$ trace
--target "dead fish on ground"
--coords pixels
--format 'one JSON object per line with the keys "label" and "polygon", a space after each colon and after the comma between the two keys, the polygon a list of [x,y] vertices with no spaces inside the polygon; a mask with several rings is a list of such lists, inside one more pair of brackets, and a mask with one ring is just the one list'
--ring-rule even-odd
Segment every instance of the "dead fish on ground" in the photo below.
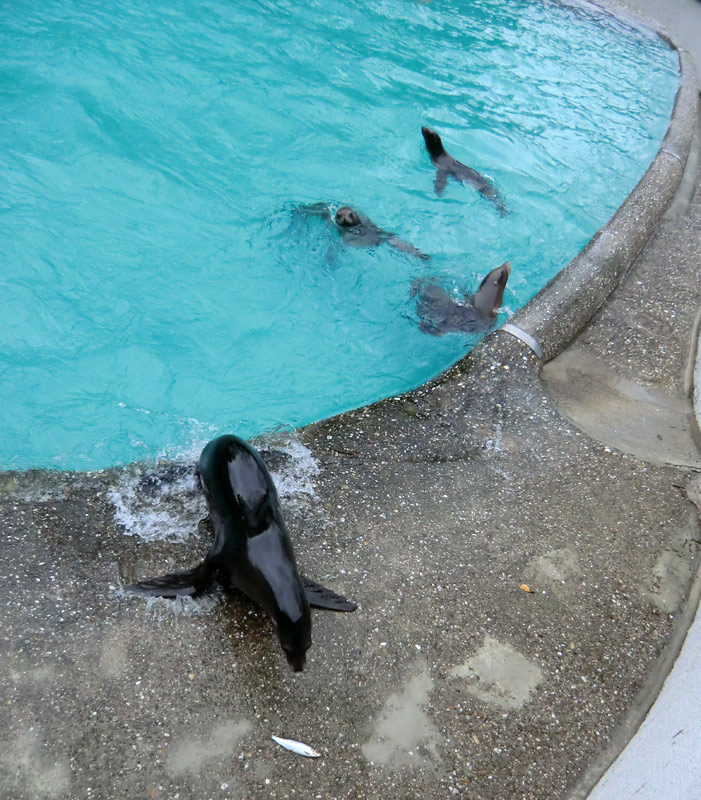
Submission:
{"label": "dead fish on ground", "polygon": [[320,753],[305,743],[272,735],[271,738],[282,747],[299,755],[310,757],[320,757]]}

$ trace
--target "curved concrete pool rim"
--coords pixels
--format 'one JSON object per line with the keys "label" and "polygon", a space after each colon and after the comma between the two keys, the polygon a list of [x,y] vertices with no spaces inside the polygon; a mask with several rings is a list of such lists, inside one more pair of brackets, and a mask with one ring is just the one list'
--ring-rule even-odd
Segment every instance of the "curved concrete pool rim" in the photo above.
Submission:
{"label": "curved concrete pool rim", "polygon": [[[668,129],[656,156],[639,182],[615,214],[595,235],[584,249],[523,308],[508,321],[535,339],[542,351],[542,360],[548,361],[558,355],[583,329],[621,279],[649,239],[674,197],[681,181],[689,154],[697,116],[698,92],[694,65],[688,53],[675,47],[679,56],[680,68],[680,83]],[[673,47],[671,40],[663,37]]]}
{"label": "curved concrete pool rim", "polygon": [[[682,179],[691,148],[697,118],[699,98],[695,67],[689,54],[677,46],[666,32],[659,28],[654,32],[678,53],[680,81],[668,129],[655,158],[631,193],[607,223],[596,233],[583,250],[530,301],[503,325],[474,348],[472,353],[486,353],[495,348],[495,341],[506,336],[517,338],[523,347],[544,363],[554,358],[566,348],[584,328],[620,281],[650,238],[674,198]],[[414,393],[430,387],[434,392],[461,365],[466,366],[468,357],[464,357],[443,373],[417,389],[401,396],[409,400]],[[305,427],[307,441],[318,422]],[[347,414],[341,414],[326,421],[343,418]],[[379,401],[370,408],[386,401]]]}
{"label": "curved concrete pool rim", "polygon": [[[290,678],[266,624],[238,603],[233,621],[226,612],[161,621],[117,591],[123,583],[193,565],[193,547],[206,548],[206,536],[158,543],[126,535],[110,496],[128,469],[88,474],[6,473],[0,477],[0,511],[4,524],[0,569],[7,577],[3,599],[3,645],[9,660],[0,680],[6,717],[0,773],[6,772],[6,791],[23,800],[83,796],[156,796],[285,796],[359,797],[565,797],[606,741],[616,736],[648,677],[665,672],[656,648],[669,653],[684,616],[650,604],[648,587],[657,550],[690,526],[701,541],[697,516],[677,487],[681,472],[650,467],[597,444],[568,425],[547,402],[539,375],[540,362],[525,344],[500,330],[436,380],[406,395],[316,423],[299,432],[320,467],[313,480],[315,493],[289,505],[289,523],[301,569],[362,603],[356,615],[317,616],[309,671]],[[629,199],[575,261],[511,321],[539,339],[547,360],[567,346],[624,273],[670,201],[689,150],[697,101],[692,67],[681,53],[682,80],[668,133],[655,160]],[[309,764],[271,749],[271,732],[323,747],[325,757]],[[516,668],[500,693],[485,674],[496,654]],[[485,677],[482,697],[467,692],[470,664]],[[193,517],[185,501],[199,495],[194,489],[170,507],[178,518]],[[680,610],[692,609],[686,581]],[[142,488],[150,501],[153,485],[148,474]],[[542,686],[532,681],[543,666]]]}
{"label": "curved concrete pool rim", "polygon": [[[526,361],[537,374],[542,364],[556,357],[580,334],[619,283],[648,242],[679,190],[694,139],[699,107],[699,89],[693,60],[663,29],[653,27],[654,32],[678,53],[680,81],[668,129],[657,154],[641,179],[614,215],[594,236],[583,250],[525,306],[506,323],[483,340],[473,351],[432,381],[398,398],[410,404],[428,390],[435,399],[448,384],[461,384],[465,371],[470,370],[476,356],[481,356],[482,363],[497,363],[509,370]],[[701,570],[700,566],[695,572],[686,600],[679,612],[672,636],[652,666],[651,673],[609,742],[592,760],[567,793],[568,800],[583,800],[631,740],[655,701],[682,648],[688,630],[694,621],[701,596]],[[343,426],[346,434],[358,421],[357,410],[305,427],[303,440],[314,449],[315,440],[331,439],[335,420],[356,421]],[[385,400],[371,405],[380,417]]]}

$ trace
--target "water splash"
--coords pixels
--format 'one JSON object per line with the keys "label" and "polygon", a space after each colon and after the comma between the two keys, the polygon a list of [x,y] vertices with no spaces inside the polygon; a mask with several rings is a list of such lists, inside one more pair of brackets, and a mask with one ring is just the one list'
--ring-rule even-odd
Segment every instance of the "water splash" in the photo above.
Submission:
{"label": "water splash", "polygon": [[135,535],[150,541],[161,540],[184,541],[197,532],[197,524],[207,513],[206,504],[194,474],[194,466],[176,462],[164,467],[147,467],[141,472],[137,467],[125,470],[121,474],[116,485],[110,488],[106,495],[113,507],[115,519],[127,536]]}

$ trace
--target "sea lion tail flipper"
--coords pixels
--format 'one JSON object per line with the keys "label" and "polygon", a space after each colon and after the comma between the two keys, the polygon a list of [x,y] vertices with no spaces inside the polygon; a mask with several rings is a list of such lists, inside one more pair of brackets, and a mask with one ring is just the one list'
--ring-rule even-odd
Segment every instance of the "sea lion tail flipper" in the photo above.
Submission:
{"label": "sea lion tail flipper", "polygon": [[444,170],[438,169],[436,175],[434,182],[434,190],[437,196],[441,196],[446,188],[448,176],[448,172]]}
{"label": "sea lion tail flipper", "polygon": [[212,571],[211,561],[207,559],[196,567],[185,571],[166,575],[126,586],[125,589],[138,593],[169,598],[184,596],[196,596],[202,593],[210,579]]}
{"label": "sea lion tail flipper", "polygon": [[357,609],[357,604],[349,600],[345,597],[319,584],[304,576],[301,576],[307,598],[310,606],[317,608],[346,612],[351,612]]}

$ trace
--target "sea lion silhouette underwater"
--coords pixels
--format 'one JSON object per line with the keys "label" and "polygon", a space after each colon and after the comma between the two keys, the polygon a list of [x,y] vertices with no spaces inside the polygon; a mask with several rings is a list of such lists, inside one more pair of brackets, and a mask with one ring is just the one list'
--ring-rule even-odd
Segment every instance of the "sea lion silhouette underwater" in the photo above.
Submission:
{"label": "sea lion silhouette underwater", "polygon": [[477,292],[473,295],[465,295],[463,304],[456,302],[447,291],[432,279],[425,278],[415,280],[412,286],[411,297],[417,296],[417,314],[421,320],[419,327],[421,331],[437,336],[450,332],[480,333],[495,325],[497,311],[502,305],[504,292],[511,270],[511,263],[507,261],[489,272],[481,282]]}
{"label": "sea lion silhouette underwater", "polygon": [[228,590],[237,589],[259,604],[271,619],[288,662],[296,673],[304,668],[307,650],[311,645],[311,607],[350,612],[357,608],[355,603],[299,574],[289,534],[281,515],[277,493],[271,476],[260,454],[243,440],[233,435],[224,435],[213,440],[204,447],[199,460],[198,473],[216,536],[204,561],[192,569],[133,584],[125,588],[139,593],[170,598],[199,595],[216,579]]}
{"label": "sea lion silhouette underwater", "polygon": [[474,169],[465,165],[458,161],[445,150],[440,136],[433,130],[424,126],[421,130],[426,148],[437,171],[434,183],[434,190],[437,195],[441,196],[447,184],[448,177],[452,177],[458,182],[472,186],[494,204],[502,217],[508,213],[503,201],[498,192],[490,182]]}
{"label": "sea lion silhouette underwater", "polygon": [[384,230],[376,225],[366,216],[349,206],[343,204],[333,215],[328,203],[320,202],[309,205],[302,205],[296,208],[293,213],[306,216],[319,217],[334,225],[344,243],[356,247],[375,247],[385,242],[392,247],[423,260],[427,260],[431,257],[422,252],[410,243],[403,240],[391,232]]}

